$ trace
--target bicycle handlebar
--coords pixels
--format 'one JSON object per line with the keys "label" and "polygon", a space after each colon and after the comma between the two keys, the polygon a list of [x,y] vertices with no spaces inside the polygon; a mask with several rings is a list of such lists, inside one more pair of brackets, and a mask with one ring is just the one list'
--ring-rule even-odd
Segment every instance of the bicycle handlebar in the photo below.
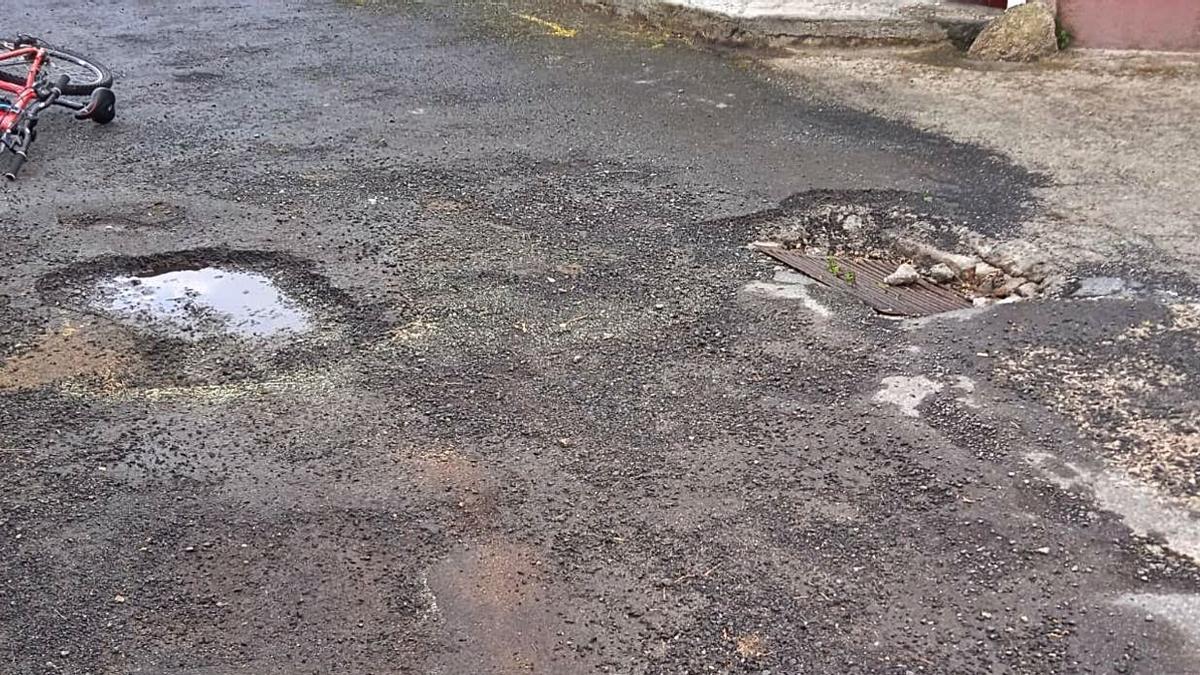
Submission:
{"label": "bicycle handlebar", "polygon": [[19,152],[11,149],[0,149],[0,174],[6,179],[10,181],[15,180],[18,173],[26,160],[26,156],[23,152]]}
{"label": "bicycle handlebar", "polygon": [[44,92],[38,92],[38,103],[32,108],[35,115],[45,109],[55,104],[70,80],[69,76],[65,74],[60,76]]}

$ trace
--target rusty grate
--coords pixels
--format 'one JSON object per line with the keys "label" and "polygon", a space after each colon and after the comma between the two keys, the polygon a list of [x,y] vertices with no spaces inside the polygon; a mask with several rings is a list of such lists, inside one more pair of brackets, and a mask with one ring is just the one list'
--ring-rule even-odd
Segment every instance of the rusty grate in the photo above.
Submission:
{"label": "rusty grate", "polygon": [[[758,250],[832,288],[840,289],[859,299],[882,314],[901,316],[924,316],[971,307],[972,303],[960,294],[922,279],[912,285],[897,287],[884,284],[884,278],[894,272],[899,263],[885,260],[833,258],[806,255],[797,251],[763,247]],[[830,269],[832,259],[842,276],[836,276]],[[846,280],[849,275],[853,279],[852,283]]]}

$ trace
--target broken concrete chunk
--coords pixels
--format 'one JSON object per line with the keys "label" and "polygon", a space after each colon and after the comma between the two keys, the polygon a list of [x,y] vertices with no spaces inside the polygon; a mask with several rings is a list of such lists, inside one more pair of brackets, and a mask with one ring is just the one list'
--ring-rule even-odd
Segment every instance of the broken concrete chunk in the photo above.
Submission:
{"label": "broken concrete chunk", "polygon": [[999,285],[995,286],[992,295],[998,298],[1003,298],[1016,295],[1020,287],[1026,283],[1028,283],[1026,279],[1019,277],[1012,277],[1002,281]]}
{"label": "broken concrete chunk", "polygon": [[955,270],[945,263],[940,262],[930,267],[928,274],[929,278],[938,283],[946,283],[954,280],[957,276]]}
{"label": "broken concrete chunk", "polygon": [[974,41],[968,52],[971,57],[985,60],[1000,61],[1031,62],[1056,53],[1058,49],[1055,15],[1044,3],[1034,1],[1010,9],[987,25]]}
{"label": "broken concrete chunk", "polygon": [[1042,293],[1046,295],[1056,295],[1061,294],[1068,285],[1068,280],[1064,275],[1049,275],[1039,284],[1039,288]]}
{"label": "broken concrete chunk", "polygon": [[974,267],[974,274],[975,278],[981,280],[1001,273],[1000,269],[985,262],[979,262]]}
{"label": "broken concrete chunk", "polygon": [[1016,288],[1016,294],[1024,298],[1029,298],[1035,296],[1038,290],[1038,285],[1033,282],[1027,282]]}
{"label": "broken concrete chunk", "polygon": [[1003,284],[1005,279],[1002,274],[998,273],[993,275],[982,277],[974,280],[975,289],[978,294],[985,295],[995,295],[998,290]]}
{"label": "broken concrete chunk", "polygon": [[904,286],[913,284],[920,279],[920,275],[914,266],[908,263],[903,263],[891,274],[884,278],[885,283],[892,286]]}
{"label": "broken concrete chunk", "polygon": [[935,264],[942,264],[950,268],[956,275],[960,276],[965,272],[970,271],[981,260],[977,257],[945,251],[929,246],[925,246],[923,250],[924,257]]}
{"label": "broken concrete chunk", "polygon": [[1045,277],[1050,266],[1048,260],[1037,247],[1028,242],[1020,240],[1014,240],[991,245],[982,245],[977,247],[976,251],[984,261],[1003,270],[1011,276],[1024,277],[1032,281],[1040,283]]}
{"label": "broken concrete chunk", "polygon": [[900,238],[895,241],[895,248],[898,253],[925,264],[945,264],[958,275],[973,268],[980,260],[973,256],[958,254],[941,250],[924,243],[904,238]]}

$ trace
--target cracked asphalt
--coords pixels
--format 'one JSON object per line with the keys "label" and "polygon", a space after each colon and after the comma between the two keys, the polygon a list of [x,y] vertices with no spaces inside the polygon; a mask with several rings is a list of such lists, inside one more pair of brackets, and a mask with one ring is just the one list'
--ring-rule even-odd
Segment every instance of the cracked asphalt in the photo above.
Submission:
{"label": "cracked asphalt", "polygon": [[[1198,336],[1193,287],[1153,269],[1123,271],[1143,284],[1133,293],[1095,300],[1048,298],[922,322],[887,320],[836,290],[798,282],[745,244],[829,202],[923,215],[999,239],[1040,208],[1031,191],[1047,180],[989,152],[803,96],[746,61],[558,4],[351,2],[16,3],[6,22],[105,61],[117,74],[118,120],[104,129],[48,116],[22,178],[2,190],[0,293],[0,671],[7,673],[1187,673],[1200,671],[1198,538],[1186,512],[1145,506],[1194,498]],[[179,335],[102,310],[91,293],[105,278],[210,267],[263,275],[310,318],[311,330],[264,337]],[[1132,510],[1128,476],[1141,476],[1154,498]]]}

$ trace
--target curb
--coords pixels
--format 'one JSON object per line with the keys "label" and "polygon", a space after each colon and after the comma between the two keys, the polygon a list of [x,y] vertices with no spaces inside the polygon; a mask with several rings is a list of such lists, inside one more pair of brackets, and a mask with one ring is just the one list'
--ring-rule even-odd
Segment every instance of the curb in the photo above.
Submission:
{"label": "curb", "polygon": [[817,43],[850,44],[927,44],[950,41],[964,50],[989,21],[1002,12],[981,6],[957,5],[933,5],[899,10],[895,16],[864,18],[826,12],[824,16],[775,15],[739,16],[676,3],[686,0],[582,0],[586,4],[604,8],[621,16],[635,16],[663,29],[694,34],[713,42],[752,46],[780,46]]}

